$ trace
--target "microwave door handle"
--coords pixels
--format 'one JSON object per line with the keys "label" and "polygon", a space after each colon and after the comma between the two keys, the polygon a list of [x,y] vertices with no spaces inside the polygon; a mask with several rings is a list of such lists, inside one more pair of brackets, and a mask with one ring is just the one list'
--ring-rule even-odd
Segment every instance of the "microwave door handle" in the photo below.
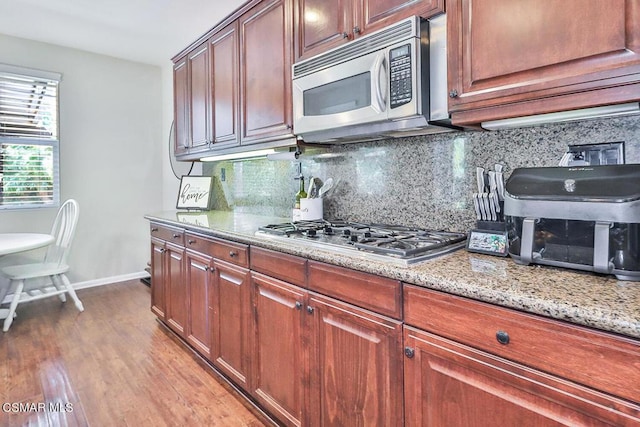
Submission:
{"label": "microwave door handle", "polygon": [[386,92],[387,80],[385,63],[386,61],[386,55],[383,53],[381,53],[376,60],[373,69],[373,83],[375,86],[375,97],[378,105],[378,109],[382,112],[386,111]]}

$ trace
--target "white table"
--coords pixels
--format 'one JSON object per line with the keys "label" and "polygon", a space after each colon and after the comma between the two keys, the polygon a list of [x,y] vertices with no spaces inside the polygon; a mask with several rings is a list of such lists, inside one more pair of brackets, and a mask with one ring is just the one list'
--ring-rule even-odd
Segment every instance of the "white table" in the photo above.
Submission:
{"label": "white table", "polygon": [[54,237],[48,234],[32,233],[0,233],[0,256],[8,254],[21,252],[47,246],[54,241]]}
{"label": "white table", "polygon": [[[15,253],[31,250],[50,245],[54,240],[53,236],[48,234],[32,233],[0,233],[0,256]],[[0,285],[0,303],[3,301],[8,291],[9,286],[4,286]],[[6,318],[9,309],[0,309],[0,319]]]}

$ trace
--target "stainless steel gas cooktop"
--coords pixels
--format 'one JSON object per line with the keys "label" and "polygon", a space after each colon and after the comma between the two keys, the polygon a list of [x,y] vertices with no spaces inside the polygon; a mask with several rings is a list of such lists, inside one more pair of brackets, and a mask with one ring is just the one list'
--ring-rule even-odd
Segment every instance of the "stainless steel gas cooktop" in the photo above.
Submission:
{"label": "stainless steel gas cooktop", "polygon": [[300,221],[288,223],[272,224],[260,227],[256,235],[308,246],[315,247],[335,252],[361,256],[366,259],[390,262],[406,266],[457,250],[465,246],[466,234],[454,232],[429,230],[409,227],[385,224],[364,224],[352,222],[340,221],[314,220],[316,221]]}

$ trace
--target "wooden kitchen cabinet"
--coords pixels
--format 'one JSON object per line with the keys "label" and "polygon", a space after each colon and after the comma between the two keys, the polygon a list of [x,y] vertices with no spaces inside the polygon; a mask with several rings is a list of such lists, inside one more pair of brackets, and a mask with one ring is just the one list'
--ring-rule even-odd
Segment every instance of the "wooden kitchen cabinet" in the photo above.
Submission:
{"label": "wooden kitchen cabinet", "polygon": [[[189,297],[188,319],[185,338],[194,348],[204,356],[209,359],[211,358],[211,348],[210,311],[209,296],[212,291],[213,273],[213,257],[187,248],[185,256],[185,281]],[[194,239],[187,234],[187,236],[187,245]]]}
{"label": "wooden kitchen cabinet", "polygon": [[303,308],[309,294],[302,288],[262,274],[253,272],[251,276],[253,309],[252,323],[253,337],[252,361],[253,369],[251,390],[255,399],[284,424],[288,426],[300,426],[307,402],[307,392],[309,385],[306,369],[308,354],[304,338],[304,320],[305,312]]}
{"label": "wooden kitchen cabinet", "polygon": [[243,389],[249,390],[250,349],[249,342],[249,329],[251,322],[250,285],[250,275],[248,269],[215,259],[214,264],[214,278],[213,291],[209,300],[211,309],[213,314],[211,323],[212,337],[213,341],[211,359],[215,366],[231,378]]}
{"label": "wooden kitchen cabinet", "polygon": [[239,113],[239,45],[238,26],[237,22],[233,22],[216,33],[209,40],[211,63],[211,75],[212,93],[211,112],[213,149],[231,147],[239,144],[239,123],[238,119]]}
{"label": "wooden kitchen cabinet", "polygon": [[184,230],[177,228],[151,223],[150,231],[151,235],[151,310],[178,334],[183,335],[187,317],[187,291],[184,285]]}
{"label": "wooden kitchen cabinet", "polygon": [[175,62],[173,68],[174,111],[174,133],[175,137],[174,144],[174,153],[177,158],[186,155],[190,146],[189,123],[189,98],[187,84],[188,86],[187,62],[186,55]]}
{"label": "wooden kitchen cabinet", "polygon": [[444,0],[299,0],[296,18],[296,59],[304,59],[325,51],[392,24],[407,17],[415,15],[428,18],[438,14],[444,12]]}
{"label": "wooden kitchen cabinet", "polygon": [[635,0],[620,0],[605,2],[594,0],[556,0],[545,2],[533,0],[506,2],[498,0],[447,0],[448,35],[449,109],[454,125],[471,125],[485,121],[640,100],[640,3]]}
{"label": "wooden kitchen cabinet", "polygon": [[310,341],[310,407],[306,415],[307,425],[338,426],[356,425],[361,426],[403,426],[402,349],[402,322],[373,313],[322,295],[311,293],[308,304],[305,308],[308,314]]}
{"label": "wooden kitchen cabinet", "polygon": [[266,0],[261,2],[239,18],[240,44],[241,136],[241,145],[249,145],[271,140],[293,138],[292,129],[292,104],[291,69],[293,58],[293,45],[292,41],[293,25],[292,0]]}
{"label": "wooden kitchen cabinet", "polygon": [[637,364],[640,359],[640,345],[637,341],[466,299],[415,286],[404,285],[405,324],[404,329],[405,360],[404,365],[406,426],[439,425],[466,425],[483,426],[506,425],[544,426],[567,425],[599,425],[634,426],[640,423],[640,391]]}

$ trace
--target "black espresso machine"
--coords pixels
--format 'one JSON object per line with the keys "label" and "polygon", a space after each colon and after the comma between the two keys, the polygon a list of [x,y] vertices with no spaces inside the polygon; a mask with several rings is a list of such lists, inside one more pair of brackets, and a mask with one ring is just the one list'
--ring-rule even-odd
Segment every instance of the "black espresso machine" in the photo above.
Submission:
{"label": "black espresso machine", "polygon": [[606,274],[613,274],[620,280],[640,281],[640,165],[634,164],[564,167],[520,168],[513,171],[506,184],[504,210],[509,243],[509,255],[519,264],[539,264],[583,270]]}

